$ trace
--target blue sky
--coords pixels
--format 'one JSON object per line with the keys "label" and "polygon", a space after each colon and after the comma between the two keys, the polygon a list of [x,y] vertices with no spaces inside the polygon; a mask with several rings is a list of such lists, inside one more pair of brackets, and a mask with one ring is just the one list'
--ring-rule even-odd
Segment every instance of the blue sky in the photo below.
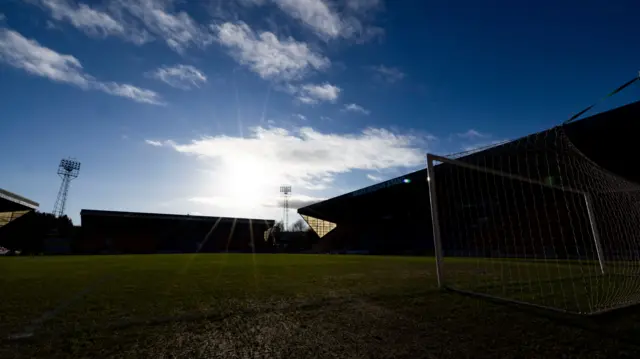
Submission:
{"label": "blue sky", "polygon": [[[80,2],[71,0],[4,0],[0,2],[0,134],[0,186],[40,202],[42,211],[52,210],[59,184],[55,169],[61,158],[74,157],[83,163],[79,178],[72,183],[67,211],[77,224],[81,208],[278,218],[279,184],[292,184],[295,206],[344,193],[424,167],[425,152],[448,154],[553,127],[634,76],[640,68],[640,28],[635,24],[639,6],[633,1],[563,1],[488,1],[276,0],[113,0]],[[639,98],[637,86],[597,107],[596,112],[624,104]]]}

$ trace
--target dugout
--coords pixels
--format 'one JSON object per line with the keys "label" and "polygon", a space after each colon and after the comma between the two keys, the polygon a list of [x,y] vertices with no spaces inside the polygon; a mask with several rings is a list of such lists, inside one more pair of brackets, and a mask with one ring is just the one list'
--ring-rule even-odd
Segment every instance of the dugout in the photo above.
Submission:
{"label": "dugout", "polygon": [[[577,180],[590,174],[574,170],[572,158],[559,165],[549,160],[549,153],[568,150],[580,156],[585,171],[596,169],[600,177],[617,178],[626,183],[640,183],[640,168],[637,163],[636,135],[640,129],[640,101],[509,142],[471,153],[463,153],[456,157],[459,161],[503,172],[524,174],[533,180],[559,186],[559,178],[572,178],[571,184],[579,189],[588,185],[587,180]],[[299,213],[320,238],[316,250],[322,252],[361,250],[384,254],[423,253],[433,251],[432,229],[427,173],[425,169],[298,209]],[[482,222],[488,220],[505,223],[516,221],[515,216],[533,216],[532,210],[542,197],[556,198],[547,211],[569,209],[568,214],[559,214],[545,234],[529,233],[530,236],[553,242],[558,240],[557,232],[563,232],[566,223],[579,228],[588,226],[586,214],[573,211],[568,206],[579,201],[573,195],[547,188],[533,190],[532,186],[514,180],[505,182],[510,190],[520,192],[519,203],[512,203],[498,193],[489,195],[494,204],[499,201],[506,208],[519,208],[499,213],[489,213],[490,201],[477,195],[472,186],[458,183],[458,193],[447,203],[441,203],[444,213],[463,213],[468,226],[482,233]],[[435,165],[434,171],[439,183],[454,182],[456,178],[466,178],[476,186],[485,186],[496,179],[485,174],[481,176],[445,163]],[[464,231],[443,218],[444,231],[452,238]],[[487,238],[505,237],[506,233],[497,233],[494,229],[494,233],[485,233]],[[506,248],[506,252],[523,251],[527,248]],[[536,226],[541,228],[551,220],[542,219]],[[556,256],[567,256],[561,250],[557,250]],[[455,251],[455,245],[449,242],[449,250]],[[506,226],[502,229],[506,232],[513,230]]]}

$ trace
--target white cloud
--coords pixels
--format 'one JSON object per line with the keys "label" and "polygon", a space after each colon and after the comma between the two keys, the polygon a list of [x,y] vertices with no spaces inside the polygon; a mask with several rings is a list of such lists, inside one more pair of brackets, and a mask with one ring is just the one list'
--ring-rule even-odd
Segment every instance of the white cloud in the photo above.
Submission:
{"label": "white cloud", "polygon": [[312,98],[305,96],[299,96],[297,99],[300,103],[312,105],[313,104],[317,104],[318,101]]}
{"label": "white cloud", "polygon": [[300,120],[305,121],[307,120],[306,116],[302,115],[303,114],[295,113],[297,114],[293,114],[292,116]]}
{"label": "white cloud", "polygon": [[146,143],[152,146],[159,147],[163,145],[162,142],[158,141],[150,140],[145,140],[145,144]]}
{"label": "white cloud", "polygon": [[369,128],[357,134],[341,134],[323,133],[306,126],[292,133],[282,128],[270,128],[256,127],[251,129],[250,135],[245,137],[213,136],[205,137],[181,144],[171,141],[161,143],[182,153],[196,156],[212,166],[211,180],[217,182],[212,187],[221,191],[213,196],[264,198],[264,194],[275,190],[283,183],[290,183],[294,188],[313,189],[323,189],[329,187],[337,174],[344,173],[357,169],[370,170],[418,166],[424,161],[424,151],[417,146],[424,144],[414,136],[393,133],[384,129]]}
{"label": "white cloud", "polygon": [[463,133],[458,133],[457,136],[461,138],[464,138],[470,140],[479,138],[483,138],[490,137],[490,135],[482,133],[473,129],[469,129],[469,130]]}
{"label": "white cloud", "polygon": [[406,75],[399,69],[395,67],[387,67],[383,65],[373,66],[369,68],[375,72],[375,77],[376,79],[390,83],[394,83],[399,81],[403,79]]}
{"label": "white cloud", "polygon": [[368,0],[361,0],[347,1],[346,12],[340,14],[337,10],[329,1],[323,0],[273,0],[280,8],[284,12],[293,18],[298,20],[318,36],[326,40],[339,38],[354,39],[359,42],[367,41],[381,34],[384,30],[378,27],[364,25],[362,19],[368,11],[379,7],[376,1]]}
{"label": "white cloud", "polygon": [[322,70],[330,66],[329,59],[310,49],[306,43],[297,41],[290,37],[285,39],[279,39],[272,32],[262,32],[257,34],[244,22],[232,23],[228,22],[221,25],[213,26],[218,42],[230,49],[233,57],[240,63],[247,66],[253,71],[265,79],[284,80],[291,80],[300,78],[313,70]]}
{"label": "white cloud", "polygon": [[296,94],[298,100],[303,103],[308,104],[316,104],[320,102],[335,102],[339,96],[341,90],[339,87],[332,85],[328,83],[318,85],[316,84],[306,84],[301,86],[297,88],[293,87]]}
{"label": "white cloud", "polygon": [[86,90],[99,90],[112,95],[128,98],[141,103],[162,104],[159,95],[153,91],[136,87],[132,85],[112,82],[101,82],[85,72],[79,60],[73,56],[61,54],[42,46],[38,42],[26,38],[14,31],[0,28],[0,61],[34,75],[47,78],[53,81],[71,84]]}
{"label": "white cloud", "polygon": [[213,41],[213,36],[206,26],[199,25],[187,12],[173,12],[173,0],[112,0],[103,8],[92,7],[88,5],[69,0],[32,0],[37,4],[48,10],[52,18],[61,22],[67,22],[82,31],[93,36],[117,36],[137,44],[143,44],[158,38],[164,40],[169,47],[180,53],[193,46],[204,48]]}
{"label": "white cloud", "polygon": [[373,175],[371,174],[367,174],[366,177],[372,181],[377,182],[381,182],[383,180],[382,177]]}
{"label": "white cloud", "polygon": [[[112,36],[116,36],[137,44],[142,44],[154,40],[145,29],[138,28],[132,24],[127,23],[110,13],[107,8],[101,9],[94,8],[82,3],[78,4],[74,1],[68,0],[32,0],[32,2],[47,10],[53,19],[60,22],[66,22],[78,29],[91,36],[103,37]],[[48,20],[46,28],[53,29],[57,28],[55,24]]]}
{"label": "white cloud", "polygon": [[114,4],[113,9],[123,15],[123,9],[131,16],[144,25],[145,28],[152,34],[163,39],[170,48],[180,53],[191,46],[195,46],[203,48],[210,44],[213,40],[213,36],[206,27],[199,24],[188,14],[184,11],[176,12],[171,11],[172,1],[154,0],[114,0]]}
{"label": "white cloud", "polygon": [[198,87],[202,84],[207,82],[207,77],[199,70],[193,66],[180,64],[173,66],[164,66],[157,69],[148,75],[154,78],[164,82],[173,87],[185,90],[188,90],[194,87]]}
{"label": "white cloud", "polygon": [[342,35],[344,25],[338,14],[330,8],[327,2],[323,0],[274,0],[275,3],[287,14],[303,23],[322,37],[335,38]]}
{"label": "white cloud", "polygon": [[95,88],[112,95],[128,98],[138,102],[159,105],[164,104],[158,94],[151,90],[141,88],[128,84],[121,84],[113,82],[95,82],[94,84]]}
{"label": "white cloud", "polygon": [[47,20],[46,23],[45,27],[49,30],[61,30],[59,26],[57,24],[50,20]]}
{"label": "white cloud", "polygon": [[349,111],[359,113],[366,115],[370,115],[370,111],[366,109],[361,106],[354,103],[350,103],[352,104],[346,104],[344,108],[344,111]]}
{"label": "white cloud", "polygon": [[91,35],[102,36],[122,36],[126,33],[124,25],[105,12],[91,8],[85,4],[78,4],[65,0],[41,0],[37,3],[49,10],[52,18],[58,21],[67,21],[75,27]]}
{"label": "white cloud", "polygon": [[89,88],[91,80],[83,71],[82,66],[78,59],[70,55],[62,55],[48,48],[40,46],[36,41],[27,39],[17,32],[0,28],[0,61],[4,62],[14,67],[22,69],[34,75],[45,77],[58,82],[62,82],[75,85],[84,89]]}

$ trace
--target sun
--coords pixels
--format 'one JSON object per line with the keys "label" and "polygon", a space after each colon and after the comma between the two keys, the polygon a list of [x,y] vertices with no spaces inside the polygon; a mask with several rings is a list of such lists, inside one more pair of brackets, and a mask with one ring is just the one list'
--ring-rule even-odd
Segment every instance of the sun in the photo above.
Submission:
{"label": "sun", "polygon": [[269,196],[270,192],[277,193],[278,187],[270,188],[269,181],[269,174],[265,173],[261,167],[244,163],[236,163],[227,166],[222,170],[216,171],[214,180],[215,186],[213,189],[217,195],[228,198],[234,206],[248,208],[263,205]]}

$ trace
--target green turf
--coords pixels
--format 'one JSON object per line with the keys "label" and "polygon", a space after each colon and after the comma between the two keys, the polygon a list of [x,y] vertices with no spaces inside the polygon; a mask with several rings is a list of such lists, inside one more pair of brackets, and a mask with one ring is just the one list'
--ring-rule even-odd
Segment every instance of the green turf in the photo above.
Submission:
{"label": "green turf", "polygon": [[[86,256],[61,257],[0,258],[0,357],[275,357],[557,357],[638,356],[639,349],[629,342],[635,335],[636,312],[628,312],[623,316],[574,320],[570,318],[547,317],[545,313],[533,312],[438,290],[433,259],[423,257],[377,257],[371,256],[236,254],[199,254],[195,255]],[[476,280],[478,263],[467,260],[447,260],[447,273],[468,282]],[[10,341],[7,337],[33,332],[33,338]],[[526,269],[536,271],[539,265],[528,263]]]}

